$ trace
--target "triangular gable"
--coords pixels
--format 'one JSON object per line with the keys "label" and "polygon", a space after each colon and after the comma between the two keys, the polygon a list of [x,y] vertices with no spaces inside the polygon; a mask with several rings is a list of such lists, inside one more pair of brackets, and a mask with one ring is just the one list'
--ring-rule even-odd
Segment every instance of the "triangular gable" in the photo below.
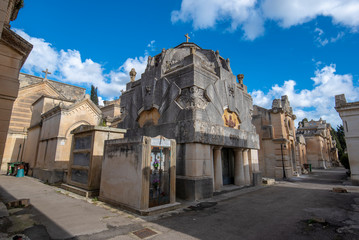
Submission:
{"label": "triangular gable", "polygon": [[92,102],[88,96],[87,95],[84,99],[71,105],[68,107],[67,107],[65,111],[69,114],[71,114],[71,112],[77,112],[79,108],[80,109],[85,107],[90,109],[93,113],[99,117],[103,116],[102,115],[102,113],[100,109]]}
{"label": "triangular gable", "polygon": [[[45,81],[38,83],[30,85],[24,87],[19,90],[19,95],[28,95],[26,94],[37,92],[42,90],[45,91],[46,95],[67,99],[67,98],[53,87],[49,82],[45,80]],[[39,90],[36,90],[37,89]]]}

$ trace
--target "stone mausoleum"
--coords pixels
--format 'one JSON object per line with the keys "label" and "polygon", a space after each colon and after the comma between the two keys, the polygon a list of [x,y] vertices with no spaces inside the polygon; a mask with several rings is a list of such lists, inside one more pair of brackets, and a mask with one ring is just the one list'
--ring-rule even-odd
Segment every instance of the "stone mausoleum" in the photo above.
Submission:
{"label": "stone mausoleum", "polygon": [[230,61],[220,56],[218,51],[203,49],[194,43],[185,42],[174,48],[163,49],[161,53],[153,57],[149,57],[146,69],[139,80],[135,81],[136,73],[134,69],[130,73],[131,79],[121,97],[121,108],[122,120],[117,127],[128,130],[124,138],[136,138],[142,136],[154,137],[160,135],[166,138],[176,140],[176,187],[177,197],[184,199],[199,199],[211,197],[214,191],[222,191],[226,185],[235,185],[242,186],[249,185],[261,179],[259,171],[258,160],[259,139],[251,120],[251,116],[253,109],[252,99],[243,83],[243,75],[239,74],[237,80],[230,67]]}
{"label": "stone mausoleum", "polygon": [[307,156],[308,164],[311,164],[313,168],[328,168],[339,165],[338,155],[338,151],[336,147],[336,142],[332,139],[330,131],[331,131],[331,125],[324,120],[320,119],[317,121],[312,120],[308,121],[305,120],[299,123],[299,127],[297,129],[297,135],[301,134],[304,136],[306,143],[306,152]]}
{"label": "stone mausoleum", "polygon": [[256,127],[257,132],[260,136],[259,165],[263,176],[273,178],[280,178],[284,177],[284,170],[285,172],[285,177],[292,177],[297,174],[301,174],[301,166],[300,159],[297,153],[298,151],[298,145],[296,139],[294,121],[297,117],[294,115],[287,96],[285,95],[278,99],[274,99],[272,105],[272,109],[267,109],[254,105],[253,123]]}

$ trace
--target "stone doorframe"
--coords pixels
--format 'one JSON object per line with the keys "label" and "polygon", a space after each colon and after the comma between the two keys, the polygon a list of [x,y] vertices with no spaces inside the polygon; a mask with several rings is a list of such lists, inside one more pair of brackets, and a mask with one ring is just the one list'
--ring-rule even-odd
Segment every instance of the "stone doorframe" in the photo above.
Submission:
{"label": "stone doorframe", "polygon": [[[241,186],[247,186],[251,185],[251,175],[253,171],[251,168],[253,155],[248,153],[250,149],[234,148],[234,185]],[[212,170],[213,178],[213,185],[214,191],[221,191],[223,186],[222,157],[221,151],[223,146],[212,146],[212,154],[213,172]]]}

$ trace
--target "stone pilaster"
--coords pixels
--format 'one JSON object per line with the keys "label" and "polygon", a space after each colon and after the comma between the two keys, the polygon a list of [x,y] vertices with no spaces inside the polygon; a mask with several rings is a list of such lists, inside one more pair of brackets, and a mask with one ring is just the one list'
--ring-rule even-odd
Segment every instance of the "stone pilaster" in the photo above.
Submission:
{"label": "stone pilaster", "polygon": [[242,149],[236,148],[238,149],[234,149],[235,160],[234,167],[235,172],[234,181],[235,185],[241,186],[245,185],[244,169],[243,158],[243,154]]}
{"label": "stone pilaster", "polygon": [[250,185],[250,171],[248,157],[248,149],[244,149],[243,152],[243,157],[244,171],[245,185]]}
{"label": "stone pilaster", "polygon": [[222,161],[221,156],[221,148],[216,148],[215,147],[213,156],[214,174],[214,181],[215,191],[220,191],[223,185]]}

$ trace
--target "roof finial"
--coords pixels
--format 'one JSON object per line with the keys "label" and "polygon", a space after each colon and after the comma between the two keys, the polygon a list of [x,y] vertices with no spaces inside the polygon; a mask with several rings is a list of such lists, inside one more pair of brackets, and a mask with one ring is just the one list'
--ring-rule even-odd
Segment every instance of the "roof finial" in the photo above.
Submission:
{"label": "roof finial", "polygon": [[188,32],[185,36],[186,38],[186,42],[188,42],[190,38],[188,35]]}
{"label": "roof finial", "polygon": [[52,73],[47,71],[49,70],[46,68],[46,71],[41,71],[46,74],[45,75],[44,81],[45,80],[47,79],[47,75]]}

